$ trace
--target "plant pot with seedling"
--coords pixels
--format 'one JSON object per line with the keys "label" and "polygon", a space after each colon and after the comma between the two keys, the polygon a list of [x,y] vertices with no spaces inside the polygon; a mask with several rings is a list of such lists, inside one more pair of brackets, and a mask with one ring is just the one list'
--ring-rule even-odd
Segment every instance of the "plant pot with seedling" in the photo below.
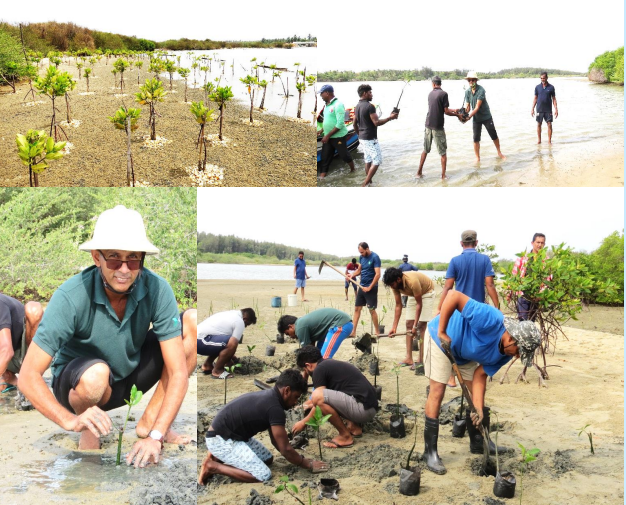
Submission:
{"label": "plant pot with seedling", "polygon": [[285,342],[285,338],[283,334],[277,333],[276,336],[276,343],[279,344],[284,344]]}
{"label": "plant pot with seedling", "polygon": [[[498,443],[498,430],[495,434],[496,464],[496,475],[493,490],[494,496],[502,498],[513,498],[515,493],[516,481],[515,477],[511,472],[505,471],[500,474],[499,466]],[[499,425],[499,420],[496,412],[492,410],[491,413],[496,416],[496,420]]]}
{"label": "plant pot with seedling", "polygon": [[320,429],[328,420],[333,414],[323,415],[321,408],[318,406],[316,406],[314,415],[306,423],[306,425],[310,426],[316,433],[318,444],[320,457],[320,461],[323,461],[322,447],[321,440],[321,433]]}
{"label": "plant pot with seedling", "polygon": [[227,387],[228,375],[233,375],[234,377],[234,371],[237,367],[241,367],[242,365],[238,363],[230,367],[225,367],[225,372],[226,370],[227,374],[224,379],[224,404],[226,404],[227,400]]}
{"label": "plant pot with seedling", "polygon": [[523,493],[523,476],[528,464],[529,463],[536,460],[536,456],[539,454],[540,450],[537,448],[530,449],[526,449],[522,444],[518,442],[521,452],[521,462],[520,467],[521,471],[520,488],[520,505],[521,505],[522,501]]}
{"label": "plant pot with seedling", "polygon": [[[455,414],[453,422],[452,431],[452,436],[458,438],[463,438],[466,432],[466,417],[463,413],[463,402],[465,396],[461,395],[461,404],[460,408],[459,413]],[[497,432],[496,435],[497,438]]]}
{"label": "plant pot with seedling", "polygon": [[410,462],[411,457],[416,445],[417,437],[417,416],[415,417],[414,432],[414,443],[409,453],[405,467],[401,467],[399,476],[400,478],[400,486],[399,490],[402,495],[410,496],[414,496],[419,493],[421,472],[419,466],[411,467]]}
{"label": "plant pot with seedling", "polygon": [[266,351],[265,355],[268,356],[274,356],[276,348],[275,346],[271,345],[267,345],[266,347]]}
{"label": "plant pot with seedling", "polygon": [[397,396],[396,409],[395,413],[391,416],[390,421],[390,436],[393,438],[403,438],[406,436],[406,432],[404,420],[404,416],[400,412],[399,378],[401,367],[396,365],[391,371],[396,375],[397,391]]}
{"label": "plant pot with seedling", "polygon": [[250,371],[250,363],[252,360],[252,351],[255,349],[256,345],[247,345],[247,347],[249,354],[249,358],[247,364],[246,371],[247,373],[245,374],[249,375]]}
{"label": "plant pot with seedling", "polygon": [[124,433],[130,414],[131,407],[137,405],[141,401],[143,393],[140,391],[138,391],[136,385],[133,385],[131,389],[130,398],[129,400],[124,399],[125,403],[129,406],[126,418],[123,427],[119,429],[118,443],[118,447],[116,461],[116,466],[119,466],[121,463],[121,454],[123,433]]}

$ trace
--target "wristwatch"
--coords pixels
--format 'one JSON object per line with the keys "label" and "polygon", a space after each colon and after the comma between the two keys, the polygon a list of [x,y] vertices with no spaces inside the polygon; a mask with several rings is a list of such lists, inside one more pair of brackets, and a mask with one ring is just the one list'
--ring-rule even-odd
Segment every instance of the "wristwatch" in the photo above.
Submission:
{"label": "wristwatch", "polygon": [[161,445],[161,449],[163,449],[164,443],[164,436],[160,431],[156,430],[151,430],[148,436],[153,439],[159,441]]}

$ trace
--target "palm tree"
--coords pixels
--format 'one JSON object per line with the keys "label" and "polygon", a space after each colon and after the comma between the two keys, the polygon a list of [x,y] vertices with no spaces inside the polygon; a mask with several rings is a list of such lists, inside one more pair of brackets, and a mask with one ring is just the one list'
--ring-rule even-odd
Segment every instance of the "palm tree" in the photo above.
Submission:
{"label": "palm tree", "polygon": [[185,86],[184,101],[187,102],[187,79],[190,73],[190,70],[186,68],[178,68],[177,71],[179,75],[183,78],[185,82]]}
{"label": "palm tree", "polygon": [[136,108],[127,109],[126,107],[120,107],[112,117],[108,117],[116,129],[125,130],[127,135],[127,185],[134,188],[135,182],[134,169],[131,148],[131,132],[136,130],[138,127],[138,121],[141,111],[140,109]]}
{"label": "palm tree", "polygon": [[240,78],[240,81],[247,86],[247,90],[249,94],[251,102],[250,111],[250,123],[254,122],[253,121],[253,94],[252,87],[258,83],[257,78],[252,76],[248,75],[244,78]]}
{"label": "palm tree", "polygon": [[[206,108],[202,102],[198,101],[199,102],[192,102],[190,110],[195,117],[197,122],[200,126],[199,134],[196,145],[199,147],[198,170],[204,171],[206,167],[207,148],[205,134],[205,128],[206,122],[212,118],[213,111],[215,110]],[[204,158],[202,154],[204,148]]]}
{"label": "palm tree", "polygon": [[163,101],[167,93],[163,88],[162,82],[157,79],[148,79],[143,86],[140,87],[140,91],[134,95],[136,100],[140,105],[149,105],[149,120],[150,136],[151,140],[156,140],[156,118],[155,103]]}
{"label": "palm tree", "polygon": [[220,87],[218,86],[216,90],[210,95],[209,99],[219,105],[220,117],[219,139],[223,141],[222,133],[223,119],[225,107],[226,103],[232,99],[234,95],[230,86]]}

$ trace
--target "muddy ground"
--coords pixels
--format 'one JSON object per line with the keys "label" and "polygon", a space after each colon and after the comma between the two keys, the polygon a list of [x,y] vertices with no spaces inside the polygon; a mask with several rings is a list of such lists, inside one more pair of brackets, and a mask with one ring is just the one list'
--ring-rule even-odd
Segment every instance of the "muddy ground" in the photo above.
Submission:
{"label": "muddy ground", "polygon": [[[85,79],[78,80],[78,71],[72,58],[72,65],[62,64],[60,70],[69,71],[77,81],[77,86],[70,94],[73,119],[81,121],[79,128],[66,127],[65,131],[74,147],[68,155],[56,161],[39,178],[40,186],[126,186],[126,137],[123,131],[115,129],[108,118],[121,106],[142,108],[139,126],[131,138],[136,180],[155,186],[196,186],[184,168],[197,166],[198,152],[196,145],[199,128],[184,99],[184,80],[174,81],[173,92],[169,92],[169,75],[160,75],[168,95],[157,106],[156,134],[170,141],[159,148],[143,148],[143,137],[148,134],[148,109],[135,102],[134,95],[138,90],[136,69],[125,73],[125,97],[121,97],[119,87],[114,90],[114,78],[111,72],[113,60],[106,66],[104,59],[93,67],[95,77],[90,77],[88,96]],[[261,126],[251,126],[241,119],[249,118],[249,107],[233,100],[227,104],[222,133],[228,140],[226,147],[215,145],[208,147],[207,163],[224,169],[224,186],[316,186],[316,144],[314,126],[291,121],[273,114],[255,111],[253,119],[262,121]],[[0,186],[15,187],[29,185],[28,170],[18,159],[15,138],[17,133],[25,134],[30,129],[49,131],[52,108],[50,99],[42,95],[36,97],[36,106],[26,106],[23,99],[30,88],[27,82],[17,86],[15,95],[8,86],[0,87],[0,169]],[[62,97],[57,100],[57,121],[66,120],[66,101]],[[188,102],[203,100],[205,91],[188,88]],[[205,130],[209,136],[219,132],[219,122],[210,122]],[[140,82],[153,77],[146,70],[148,63],[145,59]],[[214,103],[208,107],[218,110]]]}
{"label": "muddy ground", "polygon": [[[11,393],[0,396],[0,467],[3,477],[0,481],[0,493],[3,505],[39,505],[46,502],[69,504],[90,504],[102,505],[114,503],[136,505],[196,505],[195,467],[196,451],[194,424],[196,417],[196,374],[190,378],[189,388],[173,427],[177,432],[191,436],[195,441],[186,446],[166,444],[159,464],[136,470],[123,464],[119,467],[115,466],[118,436],[115,432],[103,438],[102,449],[95,451],[81,451],[77,450],[79,434],[65,431],[34,410],[25,412],[14,410],[15,395]],[[126,454],[137,439],[134,432],[135,426],[153,393],[154,387],[132,411],[123,440],[122,455]],[[128,409],[124,407],[108,413],[117,425],[123,424]]]}
{"label": "muddy ground", "polygon": [[[513,471],[518,479],[515,500],[519,499],[521,474],[518,442],[529,448],[538,448],[542,451],[523,477],[524,503],[559,505],[616,504],[624,502],[623,400],[623,308],[592,307],[582,314],[577,328],[567,326],[567,338],[558,343],[556,355],[548,357],[550,378],[546,388],[538,388],[537,373],[528,371],[529,383],[514,383],[522,368],[517,363],[509,371],[510,381],[499,384],[505,370],[500,371],[487,386],[487,404],[499,414],[498,443],[514,450],[500,457],[501,470]],[[355,440],[353,448],[342,450],[324,449],[324,458],[333,465],[327,476],[340,480],[339,502],[347,505],[394,504],[472,505],[514,503],[513,500],[496,499],[492,492],[495,477],[476,476],[482,457],[469,454],[469,438],[460,439],[451,437],[451,423],[440,426],[439,452],[449,472],[443,477],[423,469],[419,497],[407,497],[399,494],[399,470],[413,443],[414,411],[417,415],[417,446],[411,463],[424,467],[417,461],[423,450],[423,417],[427,380],[404,367],[400,375],[400,400],[410,410],[406,421],[407,437],[393,440],[389,435],[389,412],[381,409],[375,421],[366,426],[363,438]],[[257,305],[260,313],[257,325],[247,328],[240,356],[248,355],[246,345],[257,345],[252,352],[257,369],[262,360],[265,370],[253,375],[238,374],[228,384],[228,399],[256,389],[253,378],[264,380],[277,374],[275,367],[282,368],[292,363],[296,343],[277,345],[276,357],[265,357],[266,335],[275,340],[277,318],[282,312],[269,306],[272,296],[282,296],[284,306],[292,291],[292,281],[199,281],[199,318],[208,317],[211,303],[214,312]],[[299,497],[307,502],[307,487],[315,485],[319,478],[289,463],[272,447],[275,458],[272,480],[266,484],[240,484],[223,477],[214,477],[207,487],[198,487],[198,504],[287,504],[296,502],[284,493],[273,494],[281,476],[286,475],[300,488]],[[198,466],[206,450],[201,436],[224,401],[224,383],[199,374],[198,383]],[[317,308],[332,306],[352,314],[354,301],[344,302],[343,282],[309,282],[306,291],[309,302],[282,311],[298,316]],[[381,373],[376,382],[383,387],[381,405],[394,404],[396,395],[395,376],[390,369],[403,355],[404,343],[398,338],[382,340],[380,347]],[[364,358],[347,340],[343,343],[336,357],[365,367],[369,358]],[[595,454],[590,454],[588,438],[577,433],[587,423],[593,435]],[[379,293],[379,307],[393,308],[393,300],[382,288]],[[314,441],[301,452],[308,457],[316,457],[318,444]],[[444,402],[449,402],[461,395],[458,389],[448,388]],[[271,447],[267,433],[258,436],[266,446]],[[332,427],[322,431],[325,439],[333,437]],[[390,324],[392,315],[389,311],[383,323]],[[292,421],[298,418],[298,412],[287,416]],[[447,412],[441,419],[449,418],[453,412]]]}

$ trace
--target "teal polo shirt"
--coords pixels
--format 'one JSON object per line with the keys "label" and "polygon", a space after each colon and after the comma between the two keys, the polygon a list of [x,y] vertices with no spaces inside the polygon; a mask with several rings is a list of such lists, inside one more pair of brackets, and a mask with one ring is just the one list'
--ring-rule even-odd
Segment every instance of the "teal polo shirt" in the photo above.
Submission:
{"label": "teal polo shirt", "polygon": [[335,138],[344,137],[348,132],[347,128],[345,125],[345,106],[335,97],[324,107],[324,118],[322,127],[324,136],[328,134],[334,127],[338,128],[337,132],[330,137]]}
{"label": "teal polo shirt", "polygon": [[97,267],[91,266],[63,283],[52,296],[33,340],[44,352],[53,357],[52,374],[57,378],[64,366],[75,358],[86,357],[102,359],[110,366],[115,382],[124,379],[139,366],[141,348],[151,325],[159,341],[165,341],[181,335],[181,326],[178,308],[173,291],[165,279],[144,268],[137,280],[135,288],[128,296],[124,317],[120,322],[106,295],[104,286]]}
{"label": "teal polo shirt", "polygon": [[315,310],[304,316],[297,319],[295,323],[295,332],[299,342],[303,345],[314,345],[319,339],[324,340],[328,332],[331,328],[342,326],[352,321],[351,316],[343,312],[333,308],[324,308]]}
{"label": "teal polo shirt", "polygon": [[491,115],[489,106],[486,99],[486,94],[483,86],[477,85],[475,93],[472,93],[471,88],[467,89],[465,93],[465,102],[470,104],[470,111],[474,109],[478,100],[482,100],[481,106],[478,112],[473,116],[474,120],[481,122],[491,119],[492,115]]}

